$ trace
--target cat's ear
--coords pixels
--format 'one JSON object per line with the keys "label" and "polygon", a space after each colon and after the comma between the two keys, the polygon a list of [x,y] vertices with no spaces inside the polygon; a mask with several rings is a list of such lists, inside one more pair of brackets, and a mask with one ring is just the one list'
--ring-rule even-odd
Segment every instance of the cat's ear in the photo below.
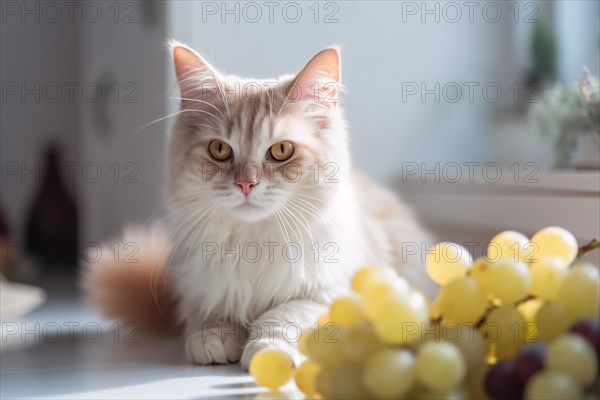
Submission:
{"label": "cat's ear", "polygon": [[202,100],[207,101],[219,94],[220,86],[220,78],[216,71],[205,59],[192,49],[180,43],[172,41],[170,45],[173,57],[175,71],[180,89],[182,99]]}
{"label": "cat's ear", "polygon": [[341,84],[341,60],[340,49],[336,45],[321,51],[313,57],[296,77],[293,84],[288,93],[288,97],[291,99],[310,100],[329,107],[335,108],[338,102],[338,96]]}

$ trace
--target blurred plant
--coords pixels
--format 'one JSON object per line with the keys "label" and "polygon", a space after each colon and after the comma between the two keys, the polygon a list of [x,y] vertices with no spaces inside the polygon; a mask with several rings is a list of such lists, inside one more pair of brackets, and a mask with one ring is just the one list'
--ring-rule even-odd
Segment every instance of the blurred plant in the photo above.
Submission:
{"label": "blurred plant", "polygon": [[541,133],[545,135],[558,135],[555,143],[556,161],[556,167],[569,167],[572,153],[577,144],[577,140],[580,135],[593,134],[600,149],[600,100],[599,81],[597,77],[592,76],[587,67],[583,67],[584,75],[579,83],[575,82],[567,85],[560,83],[555,84],[553,88],[546,92],[543,99],[532,107],[532,112]]}
{"label": "blurred plant", "polygon": [[534,75],[536,75],[538,80],[542,78],[552,79],[555,75],[556,65],[556,51],[555,40],[551,29],[544,23],[541,21],[533,25],[533,31],[531,47],[533,62]]}
{"label": "blurred plant", "polygon": [[600,135],[600,101],[599,82],[598,78],[594,78],[591,74],[588,68],[583,66],[584,76],[579,83],[581,94],[588,109],[588,113],[591,123],[599,137]]}

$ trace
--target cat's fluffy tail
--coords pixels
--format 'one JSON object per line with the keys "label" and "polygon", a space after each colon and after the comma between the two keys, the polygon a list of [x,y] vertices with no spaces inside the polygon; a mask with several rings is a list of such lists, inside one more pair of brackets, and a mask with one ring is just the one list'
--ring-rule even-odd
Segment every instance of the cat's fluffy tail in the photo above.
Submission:
{"label": "cat's fluffy tail", "polygon": [[144,333],[163,333],[176,331],[173,291],[167,272],[167,266],[171,250],[165,229],[158,225],[148,230],[140,228],[126,230],[122,239],[107,243],[91,251],[82,269],[80,284],[91,304],[101,312],[104,317],[118,321],[123,324],[132,323]]}

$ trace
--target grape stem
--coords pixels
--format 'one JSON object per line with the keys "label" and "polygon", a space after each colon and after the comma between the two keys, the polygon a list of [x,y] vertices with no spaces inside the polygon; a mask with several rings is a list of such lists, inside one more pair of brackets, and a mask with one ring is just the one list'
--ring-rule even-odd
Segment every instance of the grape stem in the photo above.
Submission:
{"label": "grape stem", "polygon": [[600,240],[598,239],[593,239],[587,244],[582,246],[578,249],[577,258],[581,258],[582,257],[587,253],[595,249],[596,249],[600,248]]}

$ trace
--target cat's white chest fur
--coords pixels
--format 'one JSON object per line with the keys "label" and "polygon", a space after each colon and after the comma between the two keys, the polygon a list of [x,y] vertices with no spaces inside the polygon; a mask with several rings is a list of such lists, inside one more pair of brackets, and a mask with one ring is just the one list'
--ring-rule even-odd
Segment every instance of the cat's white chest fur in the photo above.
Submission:
{"label": "cat's white chest fur", "polygon": [[343,213],[331,216],[335,221],[314,220],[306,219],[312,229],[304,229],[307,225],[289,218],[285,220],[268,220],[248,226],[229,225],[222,221],[214,221],[209,233],[205,234],[201,241],[188,239],[175,253],[172,275],[181,304],[180,318],[184,321],[190,319],[206,321],[224,320],[249,324],[270,308],[295,299],[312,300],[321,303],[327,303],[348,288],[351,274],[365,262],[366,246],[356,233],[361,231],[358,221]]}

